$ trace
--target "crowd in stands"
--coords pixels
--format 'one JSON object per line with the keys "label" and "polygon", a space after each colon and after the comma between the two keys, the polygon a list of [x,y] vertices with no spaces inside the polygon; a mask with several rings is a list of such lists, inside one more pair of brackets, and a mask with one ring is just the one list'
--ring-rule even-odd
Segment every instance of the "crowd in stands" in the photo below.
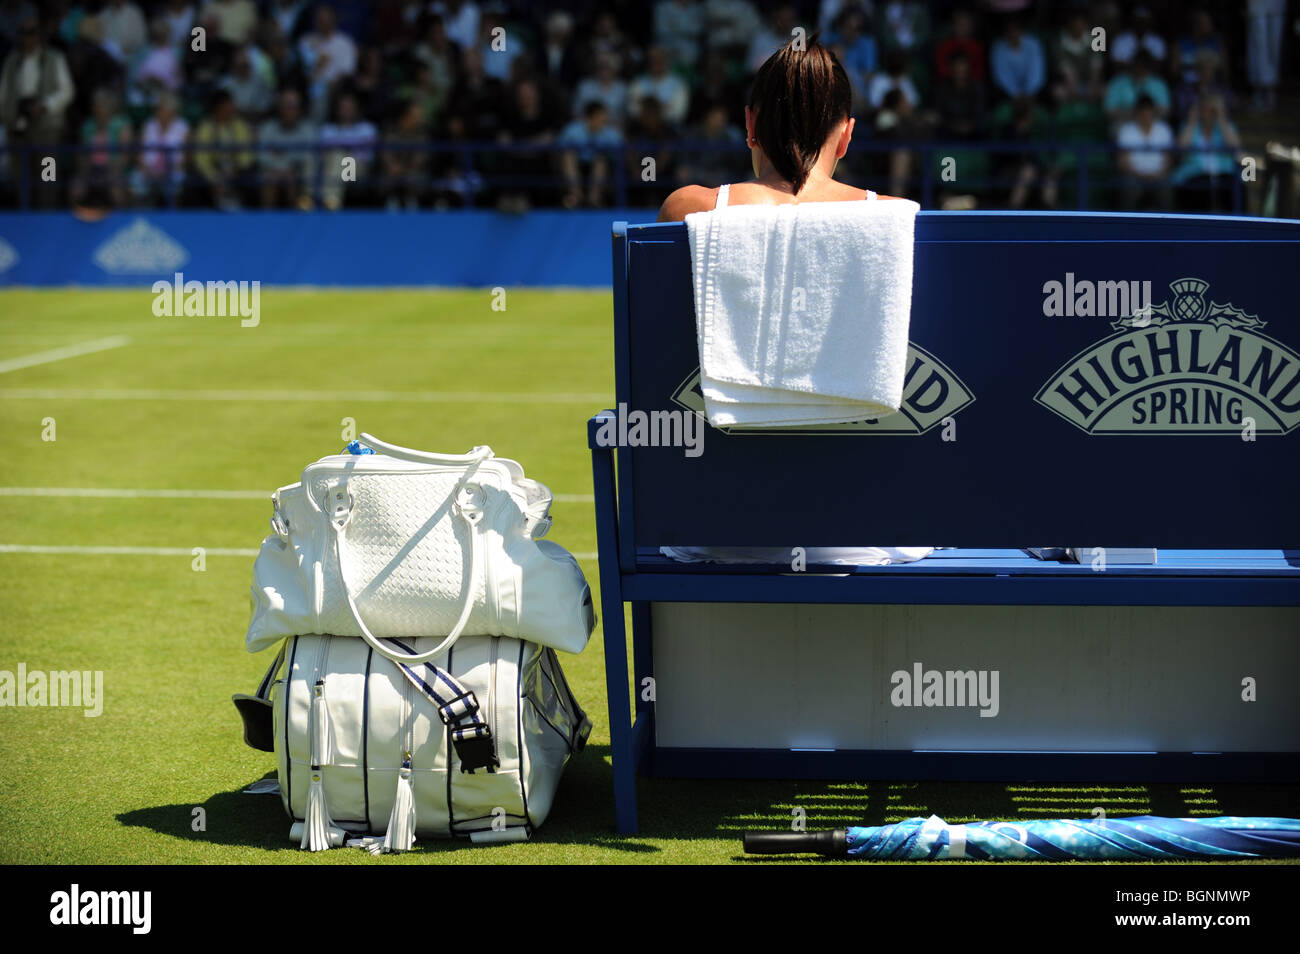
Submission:
{"label": "crowd in stands", "polygon": [[1074,207],[1083,162],[1093,208],[1226,208],[1239,165],[1238,113],[1275,109],[1286,33],[1287,0],[1242,0],[1216,3],[1012,0],[819,0],[797,3],[750,0],[504,0],[153,0],[0,0],[0,203],[43,205],[176,205],[225,209],[377,206],[390,208],[654,205],[680,183],[718,184],[750,174],[742,117],[749,78],[769,54],[792,39],[816,37],[839,55],[854,89],[855,142],[840,171],[845,179],[895,194],[914,195],[923,176],[937,182],[941,201],[1006,207]]}

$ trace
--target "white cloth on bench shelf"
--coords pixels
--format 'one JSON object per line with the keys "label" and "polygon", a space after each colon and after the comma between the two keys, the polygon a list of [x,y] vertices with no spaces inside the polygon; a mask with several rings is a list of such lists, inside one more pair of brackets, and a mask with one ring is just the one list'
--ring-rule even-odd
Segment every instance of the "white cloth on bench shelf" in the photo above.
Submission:
{"label": "white cloth on bench shelf", "polygon": [[909,200],[722,206],[726,198],[720,194],[719,209],[686,216],[691,249],[702,389],[707,417],[714,426],[775,427],[843,423],[891,414],[899,409],[906,366],[911,302],[914,222],[919,205]]}

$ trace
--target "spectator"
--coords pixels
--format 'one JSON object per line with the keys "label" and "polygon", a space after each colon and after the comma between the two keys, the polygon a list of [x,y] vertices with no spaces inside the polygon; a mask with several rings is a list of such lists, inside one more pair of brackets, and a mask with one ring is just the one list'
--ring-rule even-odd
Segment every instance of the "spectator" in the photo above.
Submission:
{"label": "spectator", "polygon": [[591,70],[597,58],[602,54],[612,55],[614,60],[625,73],[638,66],[642,60],[639,49],[629,41],[620,29],[612,13],[606,10],[596,15],[589,46],[587,61]]}
{"label": "spectator", "polygon": [[1210,13],[1204,9],[1196,9],[1189,15],[1190,31],[1178,38],[1171,52],[1171,73],[1181,85],[1192,86],[1198,82],[1198,67],[1202,56],[1209,53],[1214,55],[1224,77],[1229,76],[1226,46],[1214,28]]}
{"label": "spectator", "polygon": [[1094,40],[1086,17],[1080,12],[1074,12],[1069,17],[1064,28],[1060,31],[1056,39],[1055,68],[1062,85],[1061,94],[1065,100],[1095,103],[1102,99],[1104,54],[1093,49]]}
{"label": "spectator", "polygon": [[[6,131],[8,144],[14,147],[59,143],[63,133],[65,113],[75,94],[72,78],[63,54],[44,43],[37,19],[29,16],[20,22],[18,46],[7,55],[0,70],[0,124]],[[40,182],[42,159],[34,150],[26,154],[29,182]],[[39,205],[52,205],[56,197],[52,189],[39,189],[37,193]],[[14,176],[18,174],[23,154],[15,148],[11,166]]]}
{"label": "spectator", "polygon": [[756,72],[771,55],[790,41],[797,25],[794,7],[788,3],[781,3],[773,9],[767,26],[757,32],[752,40],[746,55],[746,62],[750,72]]}
{"label": "spectator", "polygon": [[[373,161],[377,130],[373,124],[361,116],[357,98],[354,94],[345,91],[339,95],[336,105],[334,121],[321,127],[320,142],[326,149],[323,159],[321,198],[323,205],[331,211],[341,208],[348,189],[357,187],[351,183],[365,183]],[[345,160],[352,160],[352,178],[344,179]]]}
{"label": "spectator", "polygon": [[[407,101],[400,111],[397,119],[384,136],[384,148],[380,155],[387,208],[391,211],[419,209],[426,187],[426,166],[427,154],[417,147],[424,144],[426,130],[419,104]],[[477,50],[472,50],[473,55],[478,56]]]}
{"label": "spectator", "polygon": [[1132,63],[1139,52],[1145,50],[1155,63],[1163,63],[1166,59],[1168,47],[1164,37],[1154,28],[1150,8],[1144,4],[1136,7],[1133,11],[1130,25],[1115,36],[1111,48],[1111,56],[1117,63],[1126,64]]}
{"label": "spectator", "polygon": [[957,51],[949,58],[949,77],[938,84],[935,102],[941,138],[971,140],[977,138],[983,131],[986,104],[983,86],[975,81],[969,59],[964,52]]}
{"label": "spectator", "polygon": [[899,49],[886,54],[884,70],[872,79],[868,93],[868,98],[873,109],[881,108],[888,93],[896,89],[900,90],[904,97],[908,101],[909,115],[914,113],[920,106],[920,96],[908,73],[909,60],[906,54]]}
{"label": "spectator", "polygon": [[208,40],[209,44],[214,38],[232,47],[239,47],[248,42],[257,23],[257,10],[252,0],[209,0],[200,10],[199,19],[201,24],[210,25]]}
{"label": "spectator", "polygon": [[[346,88],[356,96],[361,114],[378,125],[384,122],[393,114],[394,92],[383,53],[378,47],[368,46],[361,51],[357,70]],[[451,87],[442,85],[442,73],[431,60],[417,60],[416,85],[420,85],[419,69],[426,68],[429,74],[423,86],[432,97],[434,108],[431,115],[441,116],[451,93]],[[423,111],[429,111],[430,104],[426,102],[421,104]],[[447,83],[454,83],[454,68]]]}
{"label": "spectator", "polygon": [[274,21],[285,36],[291,37],[297,34],[302,21],[302,15],[309,5],[305,0],[267,0],[264,4],[264,13],[265,17]]}
{"label": "spectator", "polygon": [[268,27],[262,39],[262,47],[265,51],[267,67],[276,89],[292,88],[303,89],[307,84],[302,62],[295,47],[274,21],[267,21]]}
{"label": "spectator", "polygon": [[705,24],[705,10],[697,0],[658,0],[654,5],[654,43],[666,50],[674,67],[692,69],[698,61]]}
{"label": "spectator", "polygon": [[839,58],[859,99],[867,95],[873,75],[878,67],[878,52],[875,39],[866,32],[866,19],[860,8],[852,7],[843,11],[836,20],[836,32],[829,40],[829,44],[838,46],[844,54]]}
{"label": "spectator", "polygon": [[262,202],[263,208],[273,208],[281,204],[306,210],[312,207],[310,189],[315,176],[316,154],[311,148],[317,141],[317,131],[314,125],[304,118],[301,99],[297,90],[284,90],[279,94],[276,115],[264,121],[259,130],[259,141],[265,150],[261,152]]}
{"label": "spectator", "polygon": [[445,120],[446,134],[453,138],[475,140],[495,139],[503,124],[503,114],[506,108],[504,88],[500,81],[484,74],[481,51],[471,46],[463,52],[462,73],[451,94]]}
{"label": "spectator", "polygon": [[708,50],[713,51],[726,51],[742,55],[762,27],[762,21],[753,3],[748,0],[704,0],[704,16]]}
{"label": "spectator", "polygon": [[128,62],[143,48],[148,37],[145,19],[138,6],[127,0],[108,0],[98,14],[104,40],[112,45],[111,49],[116,49],[120,55],[120,62]]}
{"label": "spectator", "polygon": [[260,120],[271,110],[276,94],[270,77],[255,69],[249,46],[241,47],[234,55],[231,72],[220,80],[219,86],[229,92],[240,115],[251,120]]}
{"label": "spectator", "polygon": [[1121,203],[1125,209],[1138,209],[1153,204],[1156,210],[1167,210],[1173,207],[1172,192],[1168,181],[1174,137],[1168,124],[1158,117],[1153,100],[1148,96],[1142,96],[1137,103],[1135,116],[1119,127],[1115,143],[1124,150],[1118,154],[1118,163],[1121,174]]}
{"label": "spectator", "polygon": [[697,125],[703,123],[706,116],[715,106],[721,107],[727,117],[742,117],[745,103],[745,88],[731,76],[731,62],[719,50],[710,50],[705,57],[703,75],[693,90],[688,119]]}
{"label": "spectator", "polygon": [[137,181],[137,193],[144,197],[170,197],[181,187],[184,177],[184,148],[189,136],[189,124],[177,113],[178,101],[174,93],[163,89],[157,97],[154,114],[145,124],[142,132]]}
{"label": "spectator", "polygon": [[573,17],[565,11],[555,11],[549,15],[546,22],[545,39],[542,45],[538,66],[538,74],[560,88],[567,94],[571,92],[578,80],[581,66],[581,57],[573,36]]}
{"label": "spectator", "polygon": [[357,52],[353,39],[338,29],[336,16],[332,6],[322,5],[315,10],[313,31],[305,34],[299,44],[299,51],[309,82],[309,91],[313,112],[322,116],[336,83],[356,72]]}
{"label": "spectator", "polygon": [[937,45],[935,58],[937,75],[941,81],[950,78],[951,64],[954,57],[960,54],[966,57],[970,78],[977,85],[983,84],[985,74],[986,54],[984,43],[976,34],[974,15],[968,9],[958,9],[953,15],[951,33]]}
{"label": "spectator", "polygon": [[[693,143],[707,144],[711,149],[700,154],[698,159],[692,158],[689,163],[683,162],[679,176],[684,180],[706,184],[720,184],[746,178],[748,165],[742,150],[745,139],[743,131],[729,122],[730,113],[720,104],[714,104],[707,109],[702,121],[692,128],[688,138]],[[735,146],[735,151],[724,148]]]}
{"label": "spectator", "polygon": [[77,40],[66,48],[66,63],[71,75],[76,95],[68,111],[72,117],[89,115],[93,107],[92,100],[94,92],[99,89],[121,90],[124,82],[124,71],[120,62],[104,48],[101,42],[101,26],[97,16],[85,16],[77,24]]}
{"label": "spectator", "polygon": [[176,47],[189,47],[193,39],[192,30],[196,22],[196,12],[194,4],[188,0],[168,0],[166,9],[158,16],[166,22],[168,28],[169,42]]}
{"label": "spectator", "polygon": [[1038,96],[1046,82],[1045,61],[1041,42],[1034,36],[1025,33],[1019,18],[1013,17],[1007,21],[1003,36],[993,43],[991,54],[991,71],[997,88],[1006,96],[1013,99]]}
{"label": "spectator", "polygon": [[654,97],[657,110],[669,125],[678,126],[685,120],[689,105],[689,89],[681,77],[669,70],[669,55],[663,47],[651,47],[648,59],[648,72],[635,79],[628,90],[631,100],[640,103],[647,97]]}
{"label": "spectator", "polygon": [[427,64],[417,64],[415,82],[404,91],[403,99],[408,99],[420,107],[423,125],[427,128],[435,128],[440,121],[447,103],[448,91],[441,88],[435,83],[433,70]]}
{"label": "spectator", "polygon": [[250,172],[255,159],[250,147],[254,139],[249,125],[238,115],[230,92],[219,90],[213,95],[209,115],[199,126],[194,136],[194,166],[207,192],[209,202],[226,211],[239,210],[247,196]]}
{"label": "spectator", "polygon": [[469,0],[448,0],[434,6],[434,12],[439,14],[444,22],[448,37],[462,50],[466,50],[476,45],[480,34],[480,12],[477,4]]}
{"label": "spectator", "polygon": [[120,208],[126,204],[126,174],[131,158],[129,149],[132,139],[131,123],[116,110],[116,98],[110,90],[100,89],[95,92],[92,99],[92,115],[83,122],[80,139],[81,145],[88,148],[77,156],[77,172],[71,184],[70,199],[74,206],[82,205],[89,194],[104,199],[110,208]]}
{"label": "spectator", "polygon": [[1280,69],[1279,65],[1285,21],[1286,0],[1248,0],[1247,11],[1247,71],[1253,91],[1253,102],[1256,109],[1270,110],[1275,108]]}
{"label": "spectator", "polygon": [[608,110],[601,101],[590,101],[585,108],[582,118],[571,121],[560,134],[557,144],[566,147],[560,158],[565,187],[562,203],[565,208],[575,208],[581,203],[594,208],[605,204],[610,165],[609,154],[598,151],[601,147],[616,147],[622,140],[616,129],[609,124]]}
{"label": "spectator", "polygon": [[[530,147],[547,147],[555,140],[560,118],[551,113],[536,81],[530,78],[518,80],[513,86],[505,121],[497,138],[500,143]],[[551,156],[548,151],[521,150],[508,152],[499,158],[504,174],[520,181],[506,187],[498,197],[498,207],[505,211],[521,212],[544,197],[545,180],[551,171]]]}
{"label": "spectator", "polygon": [[[459,51],[447,34],[442,17],[433,16],[430,20],[423,39],[414,47],[413,56],[419,62],[428,66],[432,73],[432,80],[435,85],[449,93],[455,82],[459,66]],[[382,63],[382,53],[377,61]]]}
{"label": "spectator", "polygon": [[1240,137],[1235,127],[1227,118],[1222,98],[1210,94],[1199,101],[1180,132],[1177,145],[1184,151],[1183,160],[1170,178],[1180,193],[1179,208],[1191,211],[1224,211],[1231,205],[1231,196],[1240,167],[1239,157]]}
{"label": "spectator", "polygon": [[20,30],[23,23],[27,18],[37,18],[37,10],[29,0],[0,0],[0,49],[5,49],[17,45],[20,37]]}
{"label": "spectator", "polygon": [[[914,102],[910,99],[901,85],[895,85],[884,93],[874,120],[876,138],[887,141],[892,140],[907,142],[921,138],[925,130],[917,115]],[[916,166],[916,155],[914,151],[904,148],[894,148],[888,154],[888,165],[887,174],[889,195],[907,195]],[[896,50],[888,55],[892,57],[901,55],[901,50]]]}
{"label": "spectator", "polygon": [[1153,72],[1154,64],[1150,53],[1143,49],[1136,54],[1131,63],[1115,75],[1107,86],[1103,104],[1108,119],[1117,126],[1131,118],[1141,97],[1150,99],[1157,117],[1166,118],[1169,112],[1171,101],[1168,87],[1162,78]]}
{"label": "spectator", "polygon": [[888,0],[880,9],[878,30],[882,44],[887,51],[901,51],[909,54],[927,44],[929,37],[929,18],[924,4],[915,0]]}
{"label": "spectator", "polygon": [[479,48],[482,54],[483,67],[486,75],[506,84],[512,79],[513,63],[525,53],[522,37],[519,31],[507,32],[504,23],[496,13],[484,13],[481,18]]}
{"label": "spectator", "polygon": [[657,206],[675,184],[676,154],[671,145],[677,136],[666,120],[661,103],[654,95],[645,95],[635,100],[635,113],[628,124],[626,139],[630,147],[625,153],[625,167],[628,178],[640,184],[645,167],[644,160],[651,157],[654,161],[656,186],[644,199]]}
{"label": "spectator", "polygon": [[1175,95],[1175,107],[1177,116],[1185,118],[1191,115],[1199,101],[1210,96],[1221,98],[1226,113],[1233,99],[1230,89],[1220,79],[1221,73],[1216,55],[1208,50],[1204,50],[1199,56],[1197,67],[1197,81],[1193,84],[1180,84]]}
{"label": "spectator", "polygon": [[179,92],[184,81],[181,58],[176,46],[171,42],[168,26],[165,20],[158,18],[150,26],[151,44],[141,49],[133,59],[128,71],[128,99],[135,106],[151,106],[156,103],[159,93],[164,91]]}
{"label": "spectator", "polygon": [[627,103],[627,84],[618,77],[614,54],[602,53],[597,57],[595,74],[582,79],[578,84],[574,98],[574,107],[578,114],[585,115],[587,105],[592,102],[599,102],[605,106],[609,124],[616,128],[621,128],[624,122]]}
{"label": "spectator", "polygon": [[1047,124],[1043,110],[1029,97],[1006,101],[998,111],[1000,117],[995,121],[1000,129],[999,137],[1009,141],[1024,144],[1021,149],[998,157],[1001,176],[1009,179],[1011,187],[1007,199],[1007,206],[1012,209],[1027,209],[1036,195],[1044,208],[1050,209],[1056,206],[1059,193],[1059,170],[1047,159],[1038,143],[1046,138]]}

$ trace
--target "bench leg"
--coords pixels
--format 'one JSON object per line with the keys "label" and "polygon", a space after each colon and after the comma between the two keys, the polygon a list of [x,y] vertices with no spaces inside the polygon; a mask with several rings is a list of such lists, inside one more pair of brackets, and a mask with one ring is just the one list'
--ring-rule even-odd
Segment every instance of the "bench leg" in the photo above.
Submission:
{"label": "bench leg", "polygon": [[613,453],[608,449],[592,448],[593,480],[599,561],[603,639],[616,823],[619,834],[635,834],[637,830],[636,781],[637,757],[633,743],[627,669],[626,633],[621,586]]}

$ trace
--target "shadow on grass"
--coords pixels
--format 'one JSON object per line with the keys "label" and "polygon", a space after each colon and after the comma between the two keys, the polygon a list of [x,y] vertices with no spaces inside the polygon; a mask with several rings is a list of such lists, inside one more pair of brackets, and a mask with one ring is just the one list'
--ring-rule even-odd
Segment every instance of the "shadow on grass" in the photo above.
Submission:
{"label": "shadow on grass", "polygon": [[[1097,809],[1114,818],[1146,814],[1175,817],[1234,815],[1294,817],[1300,809],[1300,785],[1183,784],[1125,784],[785,781],[754,780],[642,779],[638,782],[640,835],[615,835],[609,745],[590,745],[567,766],[548,819],[533,835],[533,843],[598,847],[632,856],[653,856],[664,850],[653,841],[724,841],[735,845],[729,857],[758,862],[772,859],[743,855],[740,846],[744,830],[790,831],[798,809],[807,830],[886,824],[910,817],[934,814],[950,822],[1098,817]],[[288,823],[278,795],[249,795],[240,790],[215,794],[205,802],[209,829],[200,837],[217,843],[296,852],[288,837]],[[119,822],[191,840],[192,804],[157,806],[119,814]],[[426,838],[417,843],[416,852],[434,856],[448,851],[493,850],[495,846],[472,846],[467,840]]]}

